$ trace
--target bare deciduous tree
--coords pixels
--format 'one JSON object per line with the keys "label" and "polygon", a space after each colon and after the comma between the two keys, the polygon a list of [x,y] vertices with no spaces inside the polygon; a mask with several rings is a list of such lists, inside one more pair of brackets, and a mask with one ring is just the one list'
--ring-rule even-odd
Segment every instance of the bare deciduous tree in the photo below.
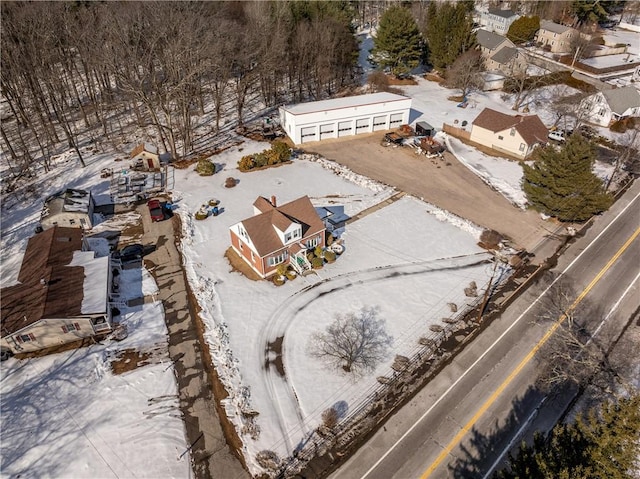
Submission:
{"label": "bare deciduous tree", "polygon": [[[592,336],[603,318],[603,312],[597,307],[584,299],[576,304],[577,294],[568,281],[559,281],[546,293],[537,318],[543,324],[554,324],[554,332],[538,352],[536,357],[541,369],[537,384],[544,390],[551,390],[558,385],[572,383],[581,388],[591,383],[602,389],[608,389],[614,381],[627,389],[628,385],[617,372],[617,365],[612,363],[609,357],[610,346],[614,340],[613,334],[605,328],[601,329],[596,337]],[[558,322],[559,317],[564,320]]]}
{"label": "bare deciduous tree", "polygon": [[324,331],[313,334],[310,341],[309,349],[312,356],[325,360],[333,367],[342,368],[345,372],[360,373],[371,371],[387,357],[394,339],[386,331],[384,319],[378,317],[378,309],[373,307],[364,307],[358,312],[353,312],[342,315],[337,314],[334,322]]}
{"label": "bare deciduous tree", "polygon": [[447,86],[460,89],[462,97],[466,97],[471,91],[482,89],[484,82],[481,73],[484,70],[482,57],[480,52],[476,50],[469,50],[464,53],[447,69],[446,76],[446,82]]}

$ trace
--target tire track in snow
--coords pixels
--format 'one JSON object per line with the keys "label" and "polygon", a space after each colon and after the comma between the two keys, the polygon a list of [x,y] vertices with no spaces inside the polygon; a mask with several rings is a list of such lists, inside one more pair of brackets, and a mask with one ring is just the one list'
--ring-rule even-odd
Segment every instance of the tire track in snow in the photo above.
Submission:
{"label": "tire track in snow", "polygon": [[[320,298],[352,286],[372,282],[390,280],[408,275],[415,275],[447,270],[456,270],[488,262],[488,253],[482,252],[467,255],[374,267],[338,275],[305,287],[287,298],[271,315],[259,335],[258,344],[265,344],[260,363],[268,365],[263,376],[267,390],[273,402],[274,407],[283,436],[282,440],[273,446],[274,451],[285,442],[289,455],[295,451],[293,435],[302,434],[296,442],[301,444],[309,433],[313,432],[305,420],[293,385],[286,375],[285,346],[286,334],[292,325],[298,313]],[[279,337],[283,337],[281,355],[284,377],[279,374],[271,363],[269,343],[273,342]],[[296,419],[291,418],[285,411],[295,411]],[[473,261],[468,261],[474,258],[479,258]]]}

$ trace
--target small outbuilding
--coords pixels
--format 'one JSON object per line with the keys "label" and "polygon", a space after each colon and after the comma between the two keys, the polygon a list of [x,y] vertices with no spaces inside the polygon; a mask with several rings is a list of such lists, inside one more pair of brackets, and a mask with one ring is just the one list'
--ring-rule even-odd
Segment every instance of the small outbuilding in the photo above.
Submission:
{"label": "small outbuilding", "polygon": [[141,143],[133,149],[130,155],[130,159],[134,161],[134,163],[139,162],[143,163],[141,168],[151,170],[160,168],[160,156],[156,147],[152,145],[144,143]]}
{"label": "small outbuilding", "polygon": [[422,136],[433,137],[436,133],[436,129],[428,123],[424,121],[421,121],[416,123],[415,131],[418,136]]}
{"label": "small outbuilding", "polygon": [[95,205],[90,191],[71,189],[67,189],[56,193],[46,198],[44,204],[41,214],[40,225],[43,229],[48,229],[55,226],[79,228],[87,230],[92,228],[93,218],[92,220]]}
{"label": "small outbuilding", "polygon": [[317,141],[397,128],[409,122],[409,115],[411,104],[411,99],[404,96],[386,92],[370,94],[304,103],[280,107],[279,111],[281,126],[294,144],[298,145],[306,142]]}

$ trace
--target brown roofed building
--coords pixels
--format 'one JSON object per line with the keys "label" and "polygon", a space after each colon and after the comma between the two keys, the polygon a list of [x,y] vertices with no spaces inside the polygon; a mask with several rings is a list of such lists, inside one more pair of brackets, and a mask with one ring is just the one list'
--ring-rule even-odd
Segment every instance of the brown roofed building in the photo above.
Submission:
{"label": "brown roofed building", "polygon": [[156,147],[152,145],[144,143],[141,143],[134,148],[130,154],[130,159],[135,162],[140,161],[144,169],[152,170],[161,168],[160,156]]}
{"label": "brown roofed building", "polygon": [[305,269],[308,265],[305,254],[308,249],[312,249],[318,246],[325,247],[325,225],[317,213],[309,198],[305,196],[278,207],[274,196],[270,201],[263,197],[259,197],[253,204],[255,215],[237,223],[230,227],[231,244],[234,250],[263,278],[274,274],[278,265],[282,263],[292,263],[296,269]]}
{"label": "brown roofed building", "polygon": [[522,159],[528,156],[537,145],[547,144],[548,130],[536,114],[526,116],[505,114],[491,109],[485,108],[472,123],[470,140],[496,150]]}
{"label": "brown roofed building", "polygon": [[44,349],[111,331],[111,317],[109,305],[109,294],[111,279],[109,257],[96,258],[92,251],[83,251],[82,230],[55,226],[29,239],[18,278],[19,284],[1,289],[0,348],[3,353],[22,353]]}

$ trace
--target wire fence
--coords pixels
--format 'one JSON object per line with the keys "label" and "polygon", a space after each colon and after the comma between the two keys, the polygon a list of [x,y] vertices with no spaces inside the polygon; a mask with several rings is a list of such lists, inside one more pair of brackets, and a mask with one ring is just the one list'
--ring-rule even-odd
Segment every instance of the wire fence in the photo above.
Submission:
{"label": "wire fence", "polygon": [[[324,455],[331,449],[345,449],[356,438],[367,434],[401,403],[422,386],[423,382],[428,376],[427,372],[433,371],[435,366],[447,360],[453,354],[444,350],[444,344],[457,333],[466,331],[465,339],[475,327],[470,328],[466,318],[480,307],[485,299],[481,296],[477,296],[451,318],[450,322],[444,323],[441,331],[431,331],[417,340],[415,346],[403,360],[395,362],[403,367],[390,367],[378,382],[364,391],[358,404],[350,410],[349,414],[332,429],[320,427],[313,431],[292,456],[284,460],[275,476],[279,478],[288,478],[300,473],[313,458]],[[495,281],[504,281],[506,278],[499,278]],[[488,286],[495,288],[495,284]]]}

